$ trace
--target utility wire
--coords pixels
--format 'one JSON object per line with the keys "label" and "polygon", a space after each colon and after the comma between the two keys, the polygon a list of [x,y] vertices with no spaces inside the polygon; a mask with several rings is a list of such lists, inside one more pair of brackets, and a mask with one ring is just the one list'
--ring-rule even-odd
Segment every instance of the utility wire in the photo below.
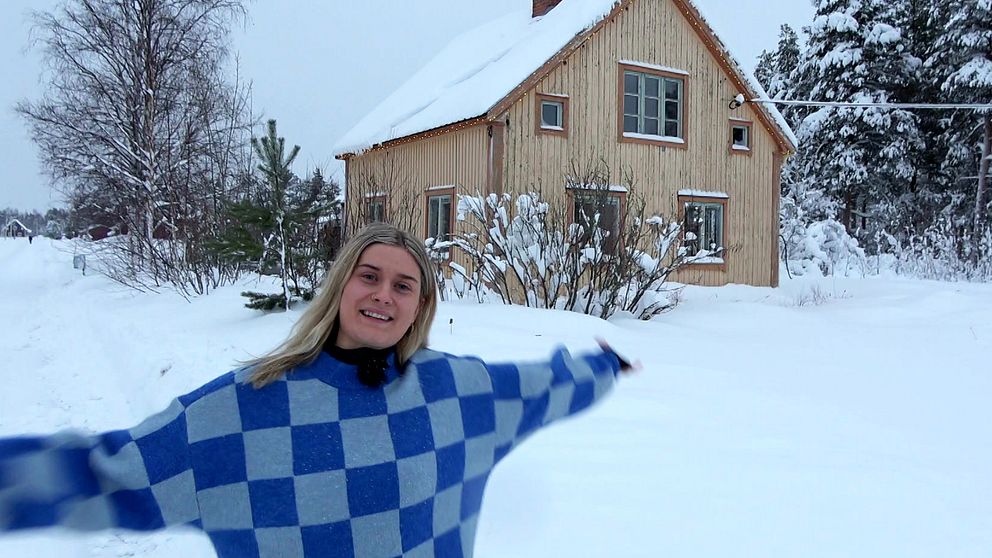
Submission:
{"label": "utility wire", "polygon": [[795,106],[866,108],[916,109],[945,110],[992,110],[992,104],[968,103],[961,104],[941,103],[877,103],[855,102],[840,102],[818,101],[765,99],[758,98],[749,100],[745,102],[763,104],[777,104]]}

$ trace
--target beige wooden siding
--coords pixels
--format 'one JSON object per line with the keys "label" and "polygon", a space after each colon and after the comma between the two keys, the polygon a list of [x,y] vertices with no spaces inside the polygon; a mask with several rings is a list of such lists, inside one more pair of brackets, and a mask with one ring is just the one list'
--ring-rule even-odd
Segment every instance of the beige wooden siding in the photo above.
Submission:
{"label": "beige wooden siding", "polygon": [[[648,208],[673,217],[676,213],[676,193],[681,189],[720,191],[729,195],[724,244],[732,250],[726,257],[726,272],[710,266],[696,266],[679,275],[675,280],[710,285],[737,283],[768,285],[776,283],[770,258],[777,250],[777,197],[773,197],[775,141],[748,105],[732,111],[727,106],[738,91],[672,0],[636,0],[509,109],[504,173],[507,192],[541,190],[546,194],[563,191],[565,175],[572,167],[584,168],[601,159],[612,169],[614,183],[619,185],[621,169],[631,173],[640,192],[648,199]],[[629,60],[686,70],[684,122],[685,149],[618,141],[618,61]],[[569,117],[567,138],[536,133],[535,93],[563,94],[569,96]],[[751,156],[732,155],[729,151],[731,116],[752,121]]]}
{"label": "beige wooden siding", "polygon": [[430,188],[454,184],[456,196],[453,205],[457,204],[457,195],[471,194],[484,191],[487,166],[486,160],[489,138],[486,125],[478,125],[439,135],[420,139],[384,149],[377,149],[351,158],[347,165],[347,228],[352,232],[364,224],[362,205],[369,197],[386,194],[386,220],[408,230],[420,239],[426,236],[426,191]]}

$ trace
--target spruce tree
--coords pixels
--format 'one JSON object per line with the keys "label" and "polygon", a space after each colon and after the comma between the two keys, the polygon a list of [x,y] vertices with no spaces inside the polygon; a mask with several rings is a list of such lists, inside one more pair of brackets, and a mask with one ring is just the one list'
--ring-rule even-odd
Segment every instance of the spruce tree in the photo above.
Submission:
{"label": "spruce tree", "polygon": [[[936,41],[936,51],[927,61],[935,81],[939,83],[942,99],[949,103],[989,103],[992,99],[992,4],[987,0],[946,0],[934,8],[930,22],[932,27],[943,29]],[[943,130],[940,143],[946,147],[943,159],[943,168],[948,176],[948,184],[952,202],[951,213],[957,216],[958,223],[980,230],[985,226],[990,197],[987,191],[989,128],[988,121],[989,113],[982,111],[952,111],[942,120]]]}
{"label": "spruce tree", "polygon": [[754,74],[755,78],[765,91],[769,93],[769,97],[771,97],[769,90],[775,70],[775,52],[770,52],[764,50],[759,54],[757,63],[755,67]]}
{"label": "spruce tree", "polygon": [[[867,236],[862,225],[870,225],[874,228],[887,226],[896,218],[905,182],[913,176],[912,158],[922,145],[914,114],[900,109],[830,106],[796,111],[796,116],[803,118],[797,130],[801,147],[790,170],[795,182],[816,183],[841,204],[843,222],[848,231],[860,230],[863,239]],[[880,0],[818,0],[815,20],[807,30],[809,35],[808,48],[793,75],[795,79],[791,94],[792,98],[842,102],[886,103],[898,100],[897,90],[911,77],[914,70],[912,57],[907,55],[901,32],[895,21],[895,13]]]}
{"label": "spruce tree", "polygon": [[307,282],[304,293],[310,293],[319,282],[330,261],[336,256],[336,250],[340,243],[340,220],[342,207],[340,186],[334,181],[325,179],[321,168],[316,168],[308,179],[299,181],[297,187],[291,189],[290,196],[298,224],[297,232],[292,239],[295,273]]}
{"label": "spruce tree", "polygon": [[[941,168],[944,152],[940,142],[935,140],[942,134],[941,120],[947,112],[935,110],[916,110],[917,125],[921,138],[929,138],[913,159],[914,174],[906,184],[906,201],[902,207],[901,230],[909,234],[919,234],[934,222],[947,202],[945,198],[948,182]],[[933,15],[943,0],[902,0],[891,5],[903,34],[905,48],[915,70],[901,89],[896,92],[900,102],[936,103],[941,100],[939,81],[932,67],[926,62],[934,55],[938,39],[942,32],[943,25],[934,26]]]}

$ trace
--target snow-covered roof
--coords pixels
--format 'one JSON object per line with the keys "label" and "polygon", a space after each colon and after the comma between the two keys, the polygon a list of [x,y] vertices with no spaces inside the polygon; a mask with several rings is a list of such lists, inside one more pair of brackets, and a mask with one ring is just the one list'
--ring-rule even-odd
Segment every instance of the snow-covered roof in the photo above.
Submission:
{"label": "snow-covered roof", "polygon": [[618,0],[565,0],[544,16],[532,19],[530,8],[513,12],[458,36],[419,71],[382,102],[339,140],[333,149],[335,155],[360,152],[382,142],[403,137],[482,115],[558,52],[576,35],[598,23],[610,12]]}
{"label": "snow-covered roof", "polygon": [[15,224],[28,233],[33,231],[27,227],[17,219],[13,217],[7,224],[4,228],[7,229],[11,228]]}
{"label": "snow-covered roof", "polygon": [[[437,55],[340,138],[332,150],[335,156],[360,153],[376,145],[484,115],[577,36],[603,20],[621,0],[565,0],[542,17],[532,18],[530,8],[514,12],[459,35]],[[774,106],[754,108],[770,115],[782,132],[795,146],[798,141]],[[753,77],[749,76],[735,59],[737,73],[760,97],[764,92]],[[717,44],[732,58],[714,33]],[[695,7],[690,0],[682,0]]]}

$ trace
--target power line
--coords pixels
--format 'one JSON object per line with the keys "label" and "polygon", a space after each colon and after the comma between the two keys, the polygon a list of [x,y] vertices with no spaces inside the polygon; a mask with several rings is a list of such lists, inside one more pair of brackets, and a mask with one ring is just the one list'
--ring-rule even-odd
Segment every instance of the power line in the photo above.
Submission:
{"label": "power line", "polygon": [[919,109],[936,110],[992,110],[992,104],[968,103],[957,104],[949,103],[878,103],[856,102],[841,102],[797,100],[762,99],[758,98],[742,101],[738,98],[731,102],[731,108],[737,108],[743,102],[762,104],[776,104],[792,106],[859,108]]}

